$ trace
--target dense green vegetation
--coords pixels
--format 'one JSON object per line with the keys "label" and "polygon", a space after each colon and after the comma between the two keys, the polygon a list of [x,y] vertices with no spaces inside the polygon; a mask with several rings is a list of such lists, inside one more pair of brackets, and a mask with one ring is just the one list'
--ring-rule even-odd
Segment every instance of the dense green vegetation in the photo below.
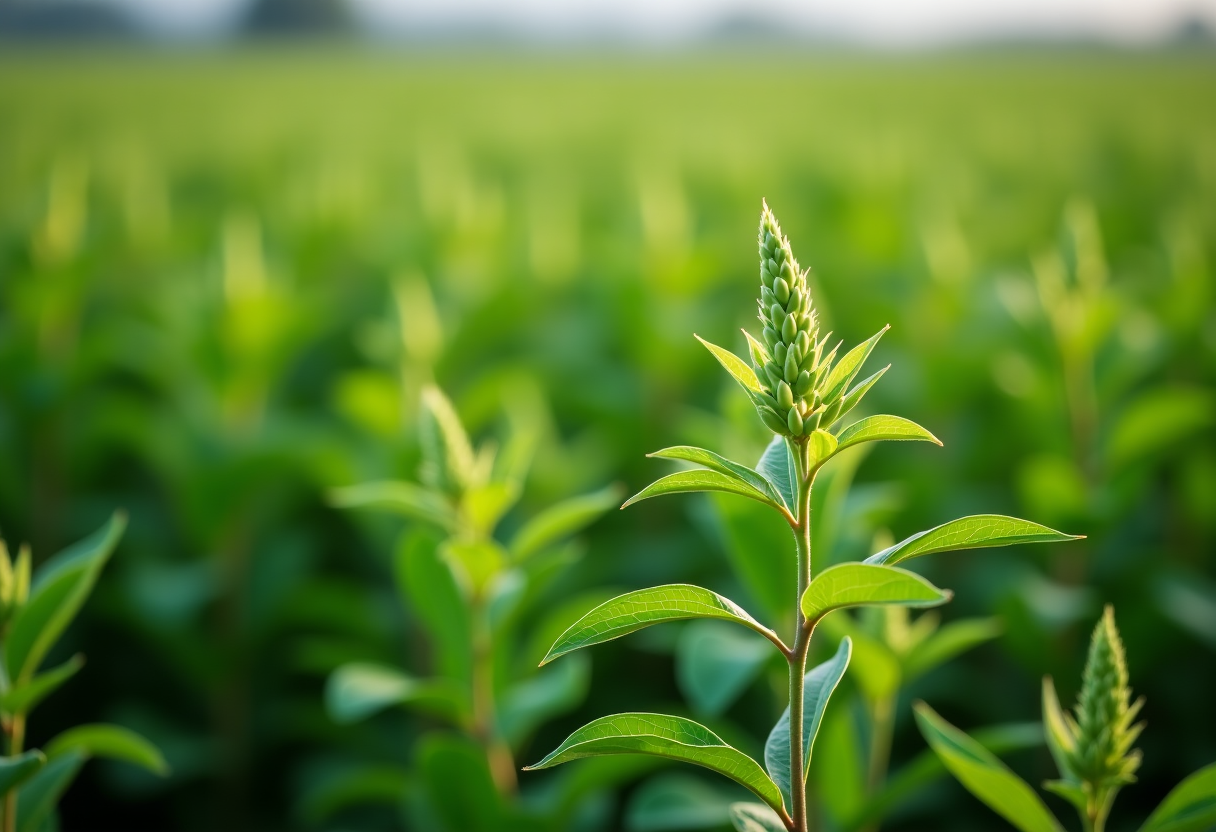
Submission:
{"label": "dense green vegetation", "polygon": [[[398,538],[421,531],[399,518],[332,507],[330,489],[383,479],[418,480],[420,390],[437,381],[478,444],[528,428],[536,447],[526,484],[496,532],[506,541],[546,507],[617,481],[636,491],[656,474],[644,453],[684,441],[754,463],[770,438],[749,402],[689,333],[745,354],[738,328],[756,293],[755,213],[765,196],[798,246],[824,326],[852,345],[890,323],[870,362],[895,365],[858,412],[911,414],[945,443],[842,458],[816,511],[815,569],[858,558],[955,516],[995,510],[1088,536],[1077,543],[934,557],[924,575],[957,593],[942,621],[973,618],[968,652],[923,674],[906,636],[920,621],[841,620],[840,630],[889,652],[886,677],[849,672],[833,699],[817,749],[861,743],[877,717],[891,720],[891,770],[928,759],[909,704],[922,697],[959,729],[1039,720],[1039,677],[1053,675],[1061,702],[1074,701],[1089,632],[1105,601],[1116,605],[1135,689],[1146,696],[1138,785],[1121,793],[1111,832],[1138,824],[1177,781],[1216,758],[1216,277],[1216,60],[1204,53],[778,58],[756,52],[677,57],[398,55],[283,50],[226,54],[18,53],[0,55],[0,529],[13,550],[28,540],[37,561],[94,531],[119,507],[130,525],[85,608],[46,663],[88,655],[74,681],[42,702],[26,742],[35,748],[75,723],[113,722],[139,732],[163,751],[172,775],[162,779],[110,760],[86,766],[61,806],[66,830],[104,813],[141,829],[399,829],[403,793],[476,806],[444,792],[471,753],[435,719],[396,709],[351,726],[325,712],[325,680],[350,662],[385,664],[424,678],[437,671],[432,623],[394,583]],[[581,534],[580,565],[540,584],[505,665],[538,661],[562,627],[614,593],[682,580],[712,589],[775,621],[792,614],[782,580],[789,534],[756,507],[699,496],[612,513]],[[594,716],[624,711],[689,713],[752,756],[785,705],[785,669],[753,657],[726,697],[693,671],[713,633],[672,624],[594,650],[585,698],[513,750],[533,762]],[[733,793],[693,769],[611,770],[599,782],[563,780],[565,768],[519,775],[524,802],[574,794],[561,808],[578,829],[662,829],[663,807],[693,794],[703,822],[723,826]],[[883,828],[985,829],[994,816],[945,777],[915,802],[893,800]],[[867,823],[860,794],[883,783],[857,759],[826,767],[837,778],[811,784],[842,829]],[[1031,784],[1058,776],[1046,747],[1011,740],[1005,761]],[[477,829],[478,815],[444,820]]]}

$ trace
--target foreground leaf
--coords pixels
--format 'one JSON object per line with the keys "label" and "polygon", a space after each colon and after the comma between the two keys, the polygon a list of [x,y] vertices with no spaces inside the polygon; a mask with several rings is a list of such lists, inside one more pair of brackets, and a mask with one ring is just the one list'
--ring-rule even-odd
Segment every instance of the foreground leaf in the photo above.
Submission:
{"label": "foreground leaf", "polygon": [[40,750],[31,750],[14,757],[0,757],[0,798],[36,774],[46,763],[46,756]]}
{"label": "foreground leaf", "polygon": [[422,711],[457,721],[466,708],[461,690],[455,683],[445,680],[419,680],[389,666],[369,663],[351,663],[337,668],[327,681],[324,697],[327,711],[332,719],[339,724],[349,724],[363,720],[387,708],[399,705],[410,706]]}
{"label": "foreground leaf", "polygon": [[796,500],[797,496],[794,483],[798,482],[795,463],[790,453],[787,441],[781,436],[774,436],[759,460],[756,471],[769,482],[781,497],[785,505],[792,512],[797,511]]}
{"label": "foreground leaf", "polygon": [[12,714],[26,714],[45,698],[56,690],[84,666],[83,655],[77,654],[59,666],[40,674],[36,675],[27,682],[16,685],[0,697],[0,711]]}
{"label": "foreground leaf", "polygon": [[627,713],[600,718],[577,730],[539,763],[529,766],[524,770],[540,770],[585,757],[619,754],[643,754],[692,763],[708,768],[732,779],[749,789],[775,810],[783,810],[782,796],[777,787],[754,760],[725,743],[710,730],[691,720],[673,716],[639,713]]}
{"label": "foreground leaf", "polygon": [[1063,832],[1062,827],[1032,788],[1010,770],[994,755],[973,739],[945,721],[923,702],[915,704],[915,716],[922,735],[946,767],[970,792],[1022,832]]}
{"label": "foreground leaf", "polygon": [[858,383],[842,400],[840,409],[834,421],[838,421],[848,414],[861,400],[871,387],[889,370],[891,365],[887,366]]}
{"label": "foreground leaf", "polygon": [[864,563],[893,565],[911,558],[938,552],[1029,543],[1056,542],[1080,539],[1085,536],[1065,534],[1029,521],[1001,515],[985,514],[960,518],[914,535],[866,559]]}
{"label": "foreground leaf", "polygon": [[[810,767],[813,747],[829,700],[848,667],[852,649],[852,641],[846,636],[841,642],[833,658],[815,667],[805,675],[803,693],[803,773],[799,787],[803,787]],[[791,773],[791,744],[790,707],[787,706],[767,738],[764,755],[766,769],[781,791],[786,802],[792,805],[792,791],[794,779]]]}
{"label": "foreground leaf", "polygon": [[409,518],[431,523],[447,530],[454,530],[457,524],[457,514],[449,502],[442,495],[414,483],[403,481],[377,481],[334,489],[329,492],[330,504],[340,509],[365,508],[387,510]]}
{"label": "foreground leaf", "polygon": [[41,832],[44,822],[53,811],[60,798],[73,781],[88,756],[83,752],[78,750],[68,752],[52,759],[19,788],[17,804],[17,832]]}
{"label": "foreground leaf", "polygon": [[609,641],[658,623],[696,618],[720,619],[739,623],[773,640],[776,636],[733,602],[709,590],[686,584],[672,584],[635,591],[617,597],[595,608],[573,624],[559,637],[540,664],[543,665],[562,655],[584,647]]}
{"label": "foreground leaf", "polygon": [[780,816],[769,807],[763,804],[745,803],[733,803],[730,808],[730,819],[737,832],[786,832],[786,828]]}
{"label": "foreground leaf", "polygon": [[867,605],[896,605],[918,607],[930,607],[946,603],[953,595],[947,590],[941,590],[919,575],[893,567],[859,563],[842,563],[828,568],[812,579],[801,600],[802,611],[808,620],[816,621],[832,611],[846,607]]}
{"label": "foreground leaf", "polygon": [[929,441],[941,446],[941,442],[927,430],[913,422],[904,418],[890,415],[876,415],[864,418],[844,429],[837,435],[838,442],[837,451],[865,442],[882,440],[895,441]]}
{"label": "foreground leaf", "polygon": [[657,480],[629,499],[621,507],[625,508],[642,500],[661,495],[676,493],[709,492],[721,492],[739,495],[776,507],[781,507],[778,500],[766,493],[733,476],[710,470],[692,470],[674,473]]}
{"label": "foreground leaf", "polygon": [[891,326],[888,324],[866,341],[856,346],[851,350],[833,367],[824,384],[823,400],[831,403],[852,382],[877,342]]}
{"label": "foreground leaf", "polygon": [[129,762],[161,776],[168,774],[168,766],[161,752],[148,740],[131,730],[120,726],[108,724],[86,724],[69,729],[55,737],[46,747],[47,758],[53,761],[65,755],[79,753],[89,757],[100,757]]}
{"label": "foreground leaf", "polygon": [[745,466],[727,459],[713,452],[693,446],[675,446],[649,454],[648,457],[682,460],[694,463],[736,479],[762,493],[774,503],[783,502],[782,498],[772,483],[758,472]]}
{"label": "foreground leaf", "polygon": [[762,392],[762,387],[754,371],[747,363],[731,352],[694,335],[701,344],[707,348],[735,380],[750,394]]}
{"label": "foreground leaf", "polygon": [[1141,827],[1139,832],[1202,832],[1216,824],[1216,762],[1194,772],[1173,789]]}
{"label": "foreground leaf", "polygon": [[511,541],[509,548],[512,557],[517,561],[525,559],[560,541],[565,538],[582,530],[618,504],[621,495],[617,486],[612,485],[595,492],[565,500],[542,511],[524,525]]}

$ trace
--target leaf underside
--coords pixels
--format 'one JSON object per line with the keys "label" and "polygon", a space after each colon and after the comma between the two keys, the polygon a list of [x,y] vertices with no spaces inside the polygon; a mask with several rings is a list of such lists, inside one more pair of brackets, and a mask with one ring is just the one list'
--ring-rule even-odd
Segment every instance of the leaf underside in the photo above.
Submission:
{"label": "leaf underside", "polygon": [[865,442],[885,440],[890,441],[928,441],[939,445],[943,444],[931,432],[907,419],[890,415],[876,415],[861,419],[840,431],[837,437],[838,443],[837,452],[851,446]]}
{"label": "leaf underside", "polygon": [[934,586],[921,576],[899,568],[865,563],[843,563],[827,568],[812,580],[801,600],[802,611],[808,620],[816,621],[834,610],[852,606],[889,605],[920,607],[936,606],[949,601],[951,594]]}
{"label": "leaf underside", "polygon": [[914,535],[866,559],[864,563],[893,565],[908,559],[938,552],[1029,543],[1058,542],[1079,539],[1083,536],[1065,534],[1033,522],[1003,515],[985,514],[960,518]]}
{"label": "leaf underside", "polygon": [[773,497],[735,477],[712,470],[699,469],[679,472],[660,478],[626,501],[621,507],[624,508],[645,499],[666,494],[702,492],[724,492],[746,497],[773,506],[780,505]]}

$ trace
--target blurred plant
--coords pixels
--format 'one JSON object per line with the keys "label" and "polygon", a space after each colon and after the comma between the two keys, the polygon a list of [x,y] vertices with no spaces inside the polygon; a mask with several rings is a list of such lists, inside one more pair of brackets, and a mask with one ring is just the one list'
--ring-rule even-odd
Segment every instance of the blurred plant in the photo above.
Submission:
{"label": "blurred plant", "polygon": [[22,546],[14,563],[4,542],[0,539],[0,639],[3,643],[3,660],[0,664],[0,719],[7,742],[7,756],[0,758],[0,827],[5,832],[47,832],[58,829],[56,805],[88,758],[103,757],[126,761],[163,776],[168,770],[160,751],[144,738],[126,728],[107,724],[82,724],[66,730],[49,741],[43,749],[24,750],[28,717],[35,707],[76,674],[85,662],[79,654],[51,669],[38,673],[40,666],[87,599],[101,571],[127,525],[124,514],[116,513],[102,529],[52,558],[31,578],[31,555],[28,546]]}
{"label": "blurred plant", "polygon": [[772,212],[764,204],[759,227],[761,342],[747,333],[752,366],[725,349],[701,340],[748,395],[765,425],[776,434],[755,470],[698,447],[680,446],[658,451],[651,456],[692,462],[703,467],[665,476],[626,501],[625,506],[662,494],[714,491],[746,497],[777,511],[794,533],[797,570],[796,619],[792,646],[729,599],[701,587],[678,583],[635,591],[610,600],[580,618],[554,642],[542,664],[581,648],[608,641],[660,622],[687,619],[714,619],[739,624],[767,638],[787,660],[789,704],[765,742],[764,768],[702,725],[683,717],[630,712],[600,718],[575,731],[551,753],[527,770],[542,769],[580,758],[621,754],[643,754],[701,765],[737,781],[764,802],[733,804],[730,815],[739,832],[807,831],[806,783],[813,745],[830,698],[851,660],[853,643],[846,635],[831,659],[807,671],[808,652],[815,627],[834,610],[868,606],[932,607],[947,602],[951,594],[895,564],[917,556],[944,551],[1019,543],[1071,540],[1075,538],[1027,521],[995,515],[969,516],[919,533],[860,562],[839,563],[812,575],[812,487],[819,468],[845,449],[875,440],[916,440],[940,443],[928,430],[900,417],[879,414],[833,430],[838,421],[856,406],[887,368],[852,386],[860,368],[887,327],[833,363],[840,344],[826,351],[830,335],[821,336],[808,285],[808,271],[800,268]]}
{"label": "blurred plant", "polygon": [[[500,451],[489,441],[474,449],[451,403],[436,386],[422,389],[420,483],[401,481],[373,482],[335,490],[331,499],[342,508],[384,508],[423,524],[405,533],[395,555],[395,572],[403,603],[421,618],[434,649],[437,675],[421,679],[384,663],[346,663],[331,674],[326,687],[326,706],[334,721],[350,724],[399,704],[458,727],[471,741],[432,734],[421,741],[416,758],[424,788],[410,793],[409,808],[418,827],[455,832],[489,832],[543,822],[532,807],[524,811],[514,799],[518,790],[514,753],[544,719],[578,706],[587,691],[590,667],[585,661],[537,672],[520,625],[545,617],[537,606],[541,593],[578,554],[566,541],[618,503],[620,492],[612,486],[555,505],[524,523],[506,543],[495,538],[495,529],[520,498],[535,442],[529,432],[516,431]],[[567,793],[546,804],[554,815],[574,810]]]}
{"label": "blurred plant", "polygon": [[[1043,720],[1045,736],[1062,779],[1045,783],[1044,788],[1068,800],[1077,809],[1085,832],[1103,832],[1115,797],[1122,786],[1132,783],[1142,755],[1132,747],[1144,724],[1132,724],[1144,701],[1131,702],[1123,645],[1115,625],[1113,606],[1107,606],[1093,633],[1074,716],[1062,710],[1051,677],[1043,677]],[[1062,826],[1032,788],[968,735],[955,728],[922,702],[915,707],[917,722],[925,739],[951,773],[974,795],[1022,832],[1061,832]],[[1203,832],[1216,823],[1216,763],[1198,770],[1173,789],[1140,828],[1140,832]]]}

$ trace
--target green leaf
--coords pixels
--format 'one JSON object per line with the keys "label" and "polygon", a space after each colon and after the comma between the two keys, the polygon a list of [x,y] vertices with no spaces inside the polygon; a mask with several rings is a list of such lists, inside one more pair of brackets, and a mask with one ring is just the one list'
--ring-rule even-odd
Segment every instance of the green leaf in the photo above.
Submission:
{"label": "green leaf", "polygon": [[474,535],[490,536],[501,519],[518,500],[520,490],[517,483],[490,482],[482,485],[471,486],[464,492],[461,502],[463,513]]}
{"label": "green leaf", "polygon": [[498,720],[503,735],[512,746],[518,745],[542,723],[548,719],[573,709],[583,701],[589,687],[591,672],[590,663],[586,656],[572,656],[567,661],[543,670],[511,686],[500,696]]}
{"label": "green leaf", "polygon": [[40,832],[43,824],[53,811],[61,796],[71,784],[88,756],[80,750],[68,752],[49,761],[19,788],[17,804],[17,832]]}
{"label": "green leaf", "polygon": [[21,685],[31,678],[47,652],[55,643],[82,606],[126,526],[126,515],[117,511],[100,530],[57,555],[40,572],[35,581],[29,600],[17,613],[13,620],[4,646],[5,660],[9,678],[14,686]]}
{"label": "green leaf", "polygon": [[677,683],[697,716],[718,716],[726,710],[756,677],[772,655],[770,645],[758,636],[741,630],[723,621],[695,621],[680,632],[675,654]]}
{"label": "green leaf", "polygon": [[794,484],[797,480],[795,463],[790,453],[787,441],[782,436],[775,436],[765,450],[756,468],[757,472],[769,482],[780,496],[787,508],[794,512],[797,497]]}
{"label": "green leaf", "polygon": [[1107,444],[1107,455],[1112,467],[1117,468],[1166,450],[1191,435],[1207,430],[1216,422],[1216,397],[1211,390],[1198,387],[1162,387],[1144,393],[1124,410],[1115,422]]}
{"label": "green leaf", "polygon": [[439,675],[464,683],[471,679],[471,624],[468,606],[449,565],[438,554],[440,540],[434,532],[416,528],[402,536],[395,554],[394,569],[395,577],[405,605],[421,619],[432,641]]}
{"label": "green leaf", "polygon": [[506,552],[497,542],[487,539],[450,539],[440,544],[440,555],[451,567],[454,575],[468,594],[474,597],[481,596],[494,578],[502,572],[506,565],[508,557]]}
{"label": "green leaf", "polygon": [[621,508],[625,508],[645,499],[666,494],[700,492],[721,492],[739,495],[776,507],[781,508],[780,503],[766,493],[734,477],[711,470],[689,470],[668,475],[656,481],[626,501]]}
{"label": "green leaf", "polygon": [[694,335],[714,356],[735,380],[750,394],[762,392],[762,387],[753,369],[744,361],[729,351]]}
{"label": "green leaf", "polygon": [[1216,823],[1216,762],[1195,772],[1186,778],[1171,791],[1142,826],[1139,832],[1203,832]]}
{"label": "green leaf", "polygon": [[451,403],[439,388],[429,384],[421,391],[420,443],[423,459],[421,471],[424,484],[450,494],[459,494],[472,483],[476,461],[471,443]]}
{"label": "green leaf", "polygon": [[329,503],[338,508],[366,508],[386,510],[413,519],[431,523],[450,531],[457,527],[458,521],[455,510],[444,496],[414,483],[403,481],[377,481],[334,489],[329,492]]}
{"label": "green leaf", "polygon": [[786,828],[780,816],[769,807],[763,804],[745,803],[733,803],[730,808],[730,818],[737,832],[786,832]]}
{"label": "green leaf", "polygon": [[839,412],[834,421],[838,421],[848,414],[857,405],[872,386],[889,370],[891,365],[887,366],[858,383],[855,387],[844,396]]}
{"label": "green leaf", "polygon": [[559,637],[540,664],[544,665],[560,656],[578,649],[609,641],[658,623],[695,618],[719,619],[742,624],[772,639],[774,634],[757,622],[745,611],[729,600],[709,590],[686,584],[671,584],[626,593],[596,607],[573,624]]}
{"label": "green leaf", "polygon": [[595,492],[566,500],[546,509],[527,522],[512,539],[508,550],[516,561],[525,559],[577,532],[588,526],[609,510],[616,507],[620,498],[620,489],[612,485]]}
{"label": "green leaf", "polygon": [[812,580],[801,600],[802,611],[808,620],[816,621],[834,610],[852,606],[875,605],[895,605],[919,607],[930,607],[945,603],[952,597],[949,591],[939,589],[917,574],[893,567],[859,563],[842,563],[824,570]]}
{"label": "green leaf", "polygon": [[750,790],[770,806],[779,811],[783,808],[782,797],[777,787],[754,760],[725,743],[711,731],[698,723],[680,717],[640,713],[625,713],[600,718],[578,729],[541,761],[524,770],[539,770],[584,757],[620,754],[645,754],[699,765],[729,777]]}
{"label": "green leaf", "polygon": [[1010,770],[994,755],[973,739],[945,721],[923,702],[915,704],[915,716],[922,735],[947,768],[970,792],[1022,832],[1063,832],[1062,827],[1032,788]]}
{"label": "green leaf", "polygon": [[838,445],[837,438],[825,430],[817,429],[811,433],[809,438],[811,453],[812,464],[827,460],[836,450]]}
{"label": "green leaf", "polygon": [[0,711],[11,714],[27,714],[40,702],[68,680],[84,665],[83,655],[77,654],[62,664],[13,687],[0,697]]}
{"label": "green leaf", "polygon": [[166,776],[170,771],[160,751],[148,740],[131,730],[120,726],[107,724],[86,724],[74,727],[63,732],[50,741],[45,748],[48,759],[52,761],[67,754],[80,753],[88,757],[101,757],[128,762],[141,767],[155,774]]}
{"label": "green leaf", "polygon": [[1001,623],[996,618],[974,618],[956,621],[946,625],[929,637],[912,648],[902,661],[904,679],[909,681],[963,653],[999,636],[1002,631]]}
{"label": "green leaf", "polygon": [[730,807],[738,792],[734,787],[720,788],[684,771],[674,771],[651,777],[632,793],[625,815],[625,828],[631,832],[661,832],[668,830],[719,828],[729,822]]}
{"label": "green leaf", "polygon": [[881,440],[902,441],[929,441],[941,446],[941,442],[927,430],[913,422],[904,418],[890,415],[876,415],[861,419],[840,431],[837,436],[838,442],[837,453],[849,447],[865,442]]}
{"label": "green leaf", "polygon": [[1000,515],[987,514],[964,517],[918,533],[866,559],[864,563],[893,565],[914,557],[940,552],[1028,543],[1055,542],[1079,539],[1085,536],[1065,534],[1026,520]]}
{"label": "green leaf", "polygon": [[690,446],[675,446],[649,454],[649,457],[681,460],[691,462],[733,478],[762,493],[773,503],[782,503],[783,499],[771,482],[756,471],[743,465],[736,463],[708,450]]}
{"label": "green leaf", "polygon": [[1042,682],[1042,703],[1044,732],[1048,746],[1061,777],[1068,778],[1071,774],[1068,758],[1076,749],[1076,738],[1068,716],[1061,707],[1051,677],[1045,676]]}
{"label": "green leaf", "polygon": [[0,798],[36,774],[46,763],[46,758],[42,751],[34,749],[21,754],[15,757],[0,757]]}
{"label": "green leaf", "polygon": [[339,724],[351,724],[365,719],[392,706],[404,705],[458,722],[467,707],[461,688],[452,681],[440,679],[417,679],[389,666],[370,663],[350,663],[337,668],[327,680],[324,696],[327,711],[332,719]]}
{"label": "green leaf", "polygon": [[[853,644],[847,636],[841,642],[833,658],[815,667],[805,675],[803,693],[803,768],[802,781],[798,785],[803,788],[810,768],[813,747],[829,700],[848,667]],[[787,803],[792,805],[792,789],[795,784],[790,768],[791,760],[791,741],[790,708],[788,705],[767,738],[764,755],[765,765],[771,778],[778,786]]]}
{"label": "green leaf", "polygon": [[830,403],[839,396],[852,381],[877,342],[891,326],[888,324],[866,341],[856,346],[836,363],[825,382],[823,400]]}

